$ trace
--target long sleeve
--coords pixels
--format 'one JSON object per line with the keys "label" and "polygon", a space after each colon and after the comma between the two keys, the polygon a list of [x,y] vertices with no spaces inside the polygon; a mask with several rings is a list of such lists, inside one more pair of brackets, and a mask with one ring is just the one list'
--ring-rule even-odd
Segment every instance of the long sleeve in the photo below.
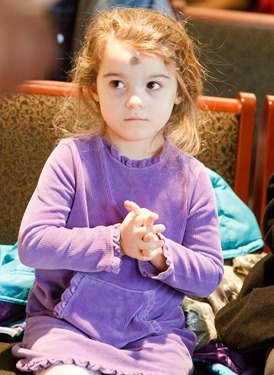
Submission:
{"label": "long sleeve", "polygon": [[217,211],[215,203],[214,194],[210,180],[206,172],[202,170],[196,181],[189,205],[189,210],[183,237],[182,243],[178,243],[165,237],[165,246],[164,251],[169,267],[167,271],[159,274],[149,263],[139,262],[139,266],[144,276],[153,277],[189,295],[204,297],[213,292],[221,281],[223,274],[223,260],[221,247]]}
{"label": "long sleeve", "polygon": [[19,253],[21,261],[30,267],[44,269],[67,269],[77,271],[109,271],[118,272],[121,256],[118,250],[119,238],[119,228],[115,224],[107,226],[101,224],[91,229],[90,224],[87,200],[88,200],[85,184],[85,178],[81,156],[73,143],[62,142],[56,148],[48,159],[42,172],[36,189],[30,201],[23,218],[19,234]]}

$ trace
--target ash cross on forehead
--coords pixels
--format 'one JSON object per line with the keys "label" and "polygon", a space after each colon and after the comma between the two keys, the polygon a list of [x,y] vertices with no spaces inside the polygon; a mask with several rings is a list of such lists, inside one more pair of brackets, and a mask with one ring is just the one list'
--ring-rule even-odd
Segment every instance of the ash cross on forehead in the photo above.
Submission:
{"label": "ash cross on forehead", "polygon": [[130,58],[130,64],[133,66],[137,65],[141,62],[140,61],[139,57],[135,56],[134,56]]}

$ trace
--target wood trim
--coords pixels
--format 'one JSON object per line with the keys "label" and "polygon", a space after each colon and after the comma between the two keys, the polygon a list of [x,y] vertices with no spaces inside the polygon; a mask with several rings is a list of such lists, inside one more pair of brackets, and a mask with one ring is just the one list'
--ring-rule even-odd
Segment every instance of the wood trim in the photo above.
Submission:
{"label": "wood trim", "polygon": [[266,204],[266,191],[269,178],[274,172],[274,95],[266,95],[264,98],[259,129],[258,138],[256,157],[255,172],[253,194],[253,206],[252,208],[262,229],[263,229],[262,223]]}
{"label": "wood trim", "polygon": [[234,112],[240,114],[242,109],[242,104],[238,99],[232,98],[217,97],[205,96],[200,96],[198,99],[197,104],[197,108],[200,110],[220,111],[225,112]]}
{"label": "wood trim", "polygon": [[249,202],[251,179],[251,173],[253,152],[254,136],[255,123],[256,105],[256,96],[251,93],[246,93],[238,92],[237,97],[242,104],[242,108],[239,125],[238,146],[237,161],[236,165],[235,178],[235,184],[234,189],[236,193],[244,202],[248,204]]}
{"label": "wood trim", "polygon": [[65,96],[67,95],[71,95],[73,92],[73,84],[69,82],[58,81],[44,80],[31,80],[23,83],[18,86],[17,87],[14,91],[17,92],[35,94],[54,95],[58,96],[59,95]]}
{"label": "wood trim", "polygon": [[243,25],[253,27],[270,28],[274,28],[274,19],[273,15],[260,13],[256,12],[235,10],[221,9],[207,8],[191,6],[183,6],[180,8],[174,8],[175,13],[179,16],[179,19],[201,20],[213,22],[234,24],[239,25]]}

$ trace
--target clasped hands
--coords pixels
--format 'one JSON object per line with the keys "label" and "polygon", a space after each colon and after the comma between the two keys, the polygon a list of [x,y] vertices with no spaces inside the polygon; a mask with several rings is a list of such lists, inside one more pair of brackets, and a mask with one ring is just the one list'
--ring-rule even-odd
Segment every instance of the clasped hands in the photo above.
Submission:
{"label": "clasped hands", "polygon": [[136,203],[127,200],[123,203],[128,212],[129,212],[120,226],[120,237],[121,249],[124,254],[135,259],[145,261],[150,261],[157,268],[162,268],[161,265],[165,264],[165,259],[163,253],[164,240],[158,235],[164,231],[166,227],[162,224],[153,224],[158,218],[157,214],[147,209],[139,207]]}

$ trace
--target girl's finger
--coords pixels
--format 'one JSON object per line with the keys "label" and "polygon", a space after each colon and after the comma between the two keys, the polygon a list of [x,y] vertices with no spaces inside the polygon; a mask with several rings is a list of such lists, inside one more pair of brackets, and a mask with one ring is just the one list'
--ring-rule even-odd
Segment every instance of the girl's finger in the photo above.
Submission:
{"label": "girl's finger", "polygon": [[147,259],[141,259],[144,260],[150,260],[151,258],[152,257],[158,253],[163,253],[162,250],[158,249],[154,249],[156,250],[141,250],[141,252],[142,256],[146,258]]}
{"label": "girl's finger", "polygon": [[156,250],[157,248],[161,248],[163,247],[165,243],[164,240],[160,239],[156,240],[155,240],[148,242],[141,241],[143,242],[140,245],[140,250],[151,250],[149,251]]}
{"label": "girl's finger", "polygon": [[151,250],[141,250],[141,254],[146,257],[150,257],[151,253]]}
{"label": "girl's finger", "polygon": [[146,234],[145,234],[142,239],[144,242],[148,242],[153,240],[155,238],[154,236],[156,235],[150,232]]}
{"label": "girl's finger", "polygon": [[130,211],[134,212],[135,215],[139,215],[140,214],[142,210],[136,203],[132,201],[127,200],[124,202],[124,206],[127,210],[129,213]]}
{"label": "girl's finger", "polygon": [[149,226],[153,225],[154,221],[158,219],[158,215],[155,213],[145,208],[142,208],[134,202],[132,201],[126,200],[124,203],[125,208],[130,212],[134,212],[134,213],[136,216],[141,215],[146,215],[141,217],[144,218],[145,222],[144,223],[145,226]]}
{"label": "girl's finger", "polygon": [[158,215],[152,212],[148,212],[148,213],[143,211],[142,213],[136,216],[136,223],[137,223],[141,226],[148,227],[152,227],[154,223],[154,221],[158,219]]}
{"label": "girl's finger", "polygon": [[144,222],[144,226],[150,227],[155,223],[153,222],[159,219],[157,218],[159,218],[157,214],[153,212],[149,212],[147,216],[147,217]]}
{"label": "girl's finger", "polygon": [[150,234],[155,235],[155,234],[157,235],[164,232],[165,230],[165,226],[162,224],[158,224],[148,228],[143,226],[136,228],[136,233],[139,237],[143,239],[146,235]]}
{"label": "girl's finger", "polygon": [[153,224],[152,230],[149,231],[156,234],[159,233],[163,233],[165,230],[166,229],[164,224],[155,224],[154,226]]}

